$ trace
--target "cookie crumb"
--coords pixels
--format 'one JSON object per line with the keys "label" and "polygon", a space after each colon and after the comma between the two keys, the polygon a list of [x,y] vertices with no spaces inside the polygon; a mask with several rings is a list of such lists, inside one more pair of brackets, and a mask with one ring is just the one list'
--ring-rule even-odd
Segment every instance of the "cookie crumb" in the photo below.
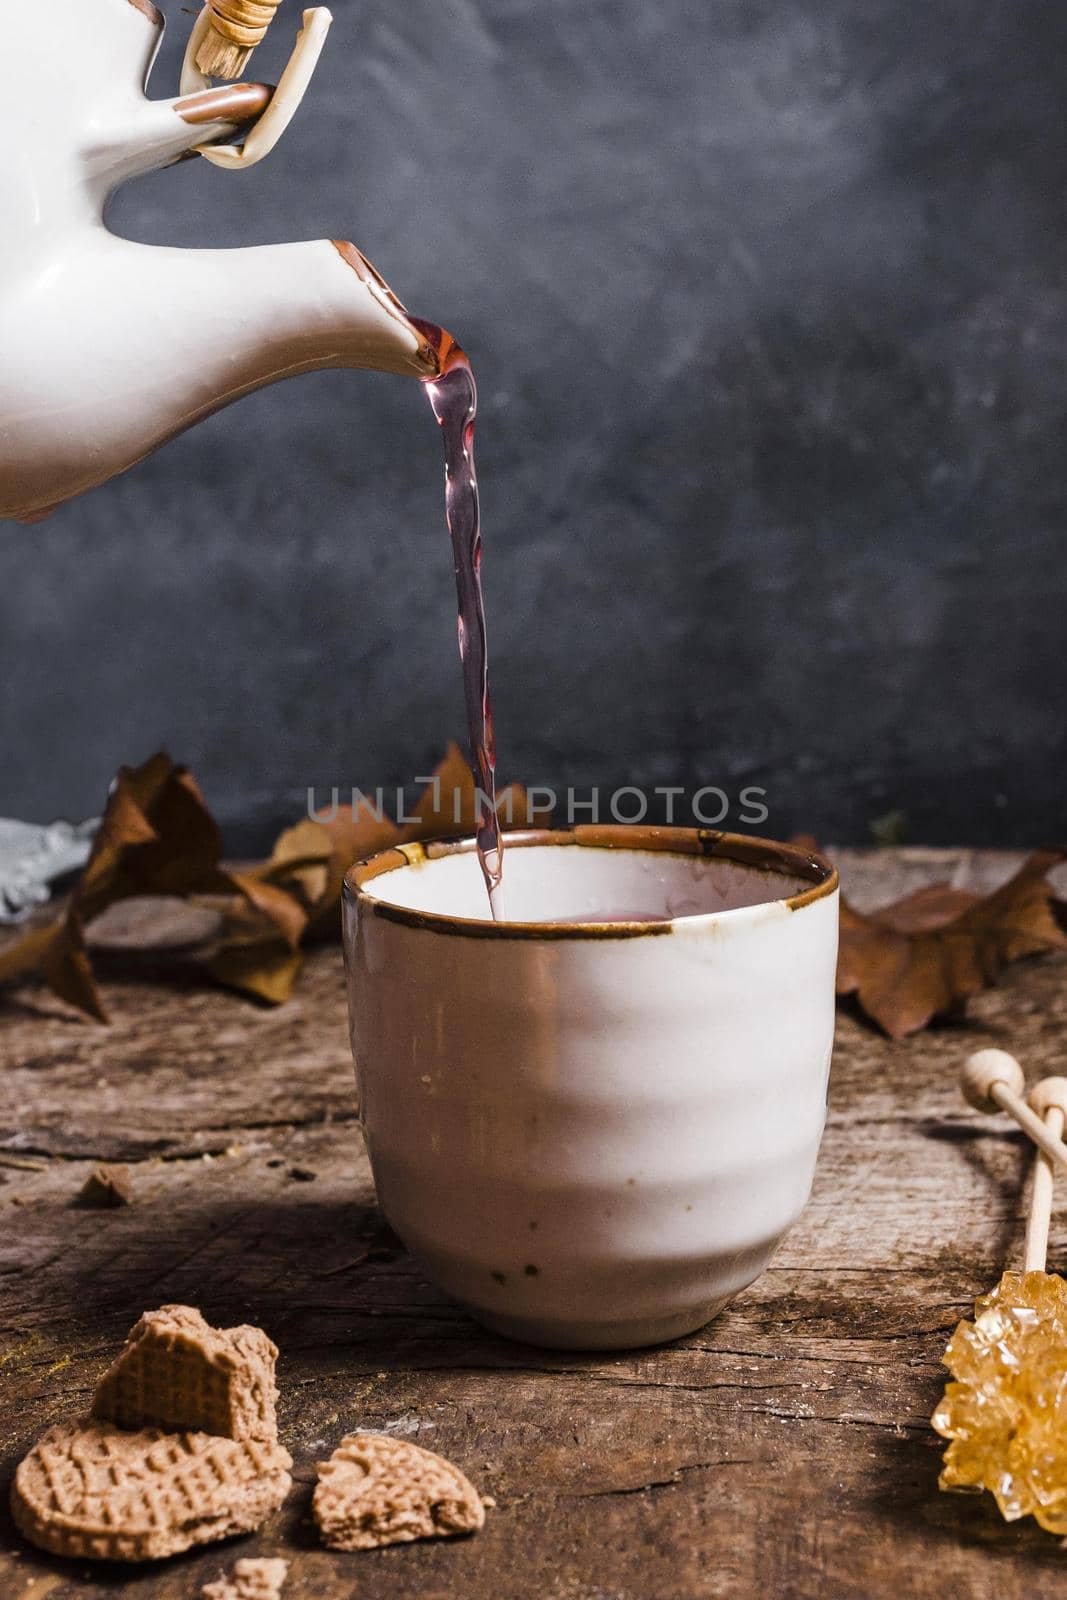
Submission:
{"label": "cookie crumb", "polygon": [[202,1600],[279,1600],[289,1569],[289,1562],[273,1558],[244,1558],[237,1561],[229,1576],[203,1586],[201,1592]]}
{"label": "cookie crumb", "polygon": [[111,1165],[102,1163],[94,1167],[86,1179],[77,1197],[77,1204],[83,1208],[98,1209],[118,1208],[131,1204],[133,1196],[128,1167],[124,1165]]}

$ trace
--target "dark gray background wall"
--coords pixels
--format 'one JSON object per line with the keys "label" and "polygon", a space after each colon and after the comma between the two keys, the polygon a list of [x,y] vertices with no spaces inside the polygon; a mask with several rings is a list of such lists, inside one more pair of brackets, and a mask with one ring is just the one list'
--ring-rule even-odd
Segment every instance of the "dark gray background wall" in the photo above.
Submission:
{"label": "dark gray background wall", "polygon": [[[771,830],[861,840],[872,817],[899,806],[917,840],[1026,841],[1064,833],[1065,589],[1065,9],[1041,0],[402,0],[333,0],[336,22],[312,96],[275,156],[244,177],[189,162],[129,188],[115,202],[112,225],[145,242],[224,245],[345,234],[364,248],[412,309],[457,331],[479,373],[487,589],[502,774],[544,783],[765,785]],[[410,780],[462,726],[450,561],[442,522],[440,439],[416,383],[381,375],[319,374],[246,400],[37,529],[0,529],[1,812],[42,820],[98,809],[111,771],[162,744],[195,768],[237,848],[252,848],[301,807],[305,786]],[[172,93],[189,18],[173,0],[154,93]],[[254,73],[275,76],[296,27],[289,4]]]}

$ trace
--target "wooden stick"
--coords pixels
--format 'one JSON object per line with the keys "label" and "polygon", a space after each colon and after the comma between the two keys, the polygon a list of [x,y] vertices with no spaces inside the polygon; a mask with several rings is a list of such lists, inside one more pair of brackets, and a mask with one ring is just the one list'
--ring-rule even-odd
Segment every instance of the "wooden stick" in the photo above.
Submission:
{"label": "wooden stick", "polygon": [[1067,1148],[1058,1132],[1053,1132],[1048,1123],[1038,1118],[1024,1102],[1007,1090],[1001,1090],[996,1097],[998,1105],[1012,1116],[1028,1134],[1044,1155],[1052,1162],[1067,1167]]}
{"label": "wooden stick", "polygon": [[[966,1060],[960,1076],[961,1089],[969,1104],[979,1110],[989,1112],[1003,1110],[1013,1117],[1039,1148],[1051,1161],[1067,1168],[1067,1145],[1022,1098],[1025,1082],[1023,1072],[1017,1060],[1004,1051],[991,1049],[978,1052]],[[1054,1083],[1062,1080],[1048,1079],[1045,1083]]]}
{"label": "wooden stick", "polygon": [[[1054,1166],[1042,1148],[1035,1159],[1031,1197],[1024,1247],[1024,1272],[1045,1271],[1054,1182]],[[1030,1108],[1041,1117],[1043,1126],[1062,1147],[1062,1136],[1067,1118],[1067,1078],[1051,1077],[1038,1083],[1030,1095]]]}
{"label": "wooden stick", "polygon": [[234,80],[243,72],[254,50],[264,38],[281,0],[205,0],[210,25],[199,47],[196,59],[198,67],[207,76]]}

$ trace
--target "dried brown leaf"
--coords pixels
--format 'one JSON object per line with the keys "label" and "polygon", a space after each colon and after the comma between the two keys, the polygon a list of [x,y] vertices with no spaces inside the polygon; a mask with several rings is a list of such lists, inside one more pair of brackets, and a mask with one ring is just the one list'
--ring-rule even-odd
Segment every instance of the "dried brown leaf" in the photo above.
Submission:
{"label": "dried brown leaf", "polygon": [[37,927],[7,944],[0,953],[0,985],[16,984],[36,975],[43,977],[54,993],[67,1004],[98,1021],[107,1022],[107,1012],[93,976],[80,921],[68,914],[42,927]]}
{"label": "dried brown leaf", "polygon": [[[340,906],[344,875],[353,862],[390,846],[400,839],[401,833],[395,824],[364,798],[357,807],[339,806],[317,817],[308,826],[320,829],[320,836],[329,850],[324,862],[325,876],[322,888],[309,910],[308,936],[312,939],[337,938],[340,933]],[[301,840],[306,845],[310,842],[310,835],[304,834]]]}
{"label": "dried brown leaf", "polygon": [[271,1005],[282,1004],[290,998],[303,964],[303,954],[295,952],[283,941],[266,939],[259,942],[226,946],[204,963],[204,968],[217,982]]}
{"label": "dried brown leaf", "polygon": [[[456,743],[451,741],[441,762],[417,802],[412,815],[417,820],[405,826],[399,837],[402,842],[472,834],[477,824],[476,790],[472,770]],[[525,823],[527,819],[527,799],[525,790],[519,785],[510,785],[497,795],[497,810],[505,826]]]}
{"label": "dried brown leaf", "polygon": [[904,933],[916,933],[940,927],[979,901],[980,897],[975,893],[955,888],[948,884],[935,884],[913,891],[899,900],[879,910],[876,915],[879,925]]}
{"label": "dried brown leaf", "polygon": [[261,879],[280,884],[290,893],[298,895],[306,907],[312,906],[324,896],[329,879],[329,866],[333,850],[329,836],[322,824],[310,818],[306,818],[281,834],[275,843],[271,857],[253,872]]}
{"label": "dried brown leaf", "polygon": [[253,874],[233,872],[227,874],[231,883],[264,918],[280,933],[292,951],[298,948],[307,923],[307,913],[293,896],[274,884],[258,880]]}
{"label": "dried brown leaf", "polygon": [[[33,929],[0,950],[0,985],[40,975],[56,994],[86,1015],[106,1022],[106,1010],[94,977],[83,929],[118,900],[152,897],[205,898],[224,915],[223,931],[201,958],[201,967],[220,982],[272,1004],[288,999],[301,966],[300,945],[311,938],[339,936],[342,878],[353,862],[399,842],[473,831],[475,819],[475,783],[458,747],[452,743],[414,810],[415,821],[400,828],[364,798],[356,808],[339,806],[283,831],[266,863],[238,872],[221,865],[221,837],[194,777],[161,752],[139,767],[119,770],[87,863],[64,912],[47,926]],[[499,797],[503,819],[525,821],[526,793],[515,785]]]}
{"label": "dried brown leaf", "polygon": [[6,943],[0,951],[0,985],[14,984],[40,971],[50,946],[56,935],[57,924],[53,922],[45,926],[33,928],[21,936]]}
{"label": "dried brown leaf", "polygon": [[[251,875],[230,873],[222,867],[220,834],[193,776],[161,752],[136,769],[124,768],[117,774],[87,863],[64,912],[48,926],[32,930],[0,952],[0,983],[13,982],[37,973],[59,997],[89,1017],[106,1022],[107,1013],[94,978],[83,927],[116,901],[144,895],[187,896],[197,894],[239,896],[256,920],[265,966],[261,987],[277,990],[280,962],[274,944],[284,945],[289,966],[308,919],[303,906],[284,890]],[[247,988],[255,986],[254,960],[246,948],[243,957]]]}
{"label": "dried brown leaf", "polygon": [[[457,744],[450,742],[443,758],[412,810],[413,822],[398,826],[364,797],[358,806],[337,806],[284,832],[277,841],[268,867],[274,880],[289,883],[288,873],[300,877],[305,886],[313,882],[311,871],[327,866],[322,890],[309,909],[309,938],[340,937],[340,902],[344,876],[352,864],[399,843],[472,833],[476,818],[474,778]],[[498,796],[498,810],[506,825],[509,818],[526,820],[526,793],[519,785],[511,785]]]}
{"label": "dried brown leaf", "polygon": [[47,984],[58,997],[79,1011],[102,1023],[109,1021],[107,1011],[93,974],[90,960],[85,946],[83,929],[77,916],[69,915],[66,920],[53,930],[53,936],[44,953],[41,970]]}
{"label": "dried brown leaf", "polygon": [[1046,874],[1067,857],[1067,851],[1050,849],[1034,852],[1010,880],[985,898],[944,885],[930,886],[865,916],[842,900],[837,993],[855,996],[864,1013],[893,1038],[902,1038],[926,1026],[932,1019],[961,1010],[972,996],[994,982],[1006,964],[1041,951],[1067,947],[1057,901]]}

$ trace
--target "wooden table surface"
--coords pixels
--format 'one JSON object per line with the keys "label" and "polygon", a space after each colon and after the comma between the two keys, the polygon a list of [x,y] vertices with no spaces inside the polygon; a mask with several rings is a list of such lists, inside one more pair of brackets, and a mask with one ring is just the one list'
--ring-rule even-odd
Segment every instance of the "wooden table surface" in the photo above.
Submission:
{"label": "wooden table surface", "polygon": [[[1029,1522],[1007,1527],[987,1498],[938,1493],[939,1442],[927,1423],[944,1381],[939,1357],[953,1325],[1020,1252],[1029,1150],[1006,1119],[982,1119],[961,1104],[954,1077],[964,1053],[986,1043],[1015,1049],[1033,1068],[1057,1065],[1067,1012],[1067,958],[1026,962],[974,1005],[970,1020],[893,1045],[847,1014],[840,1017],[826,1134],[810,1206],[764,1275],[707,1329],[667,1347],[618,1355],[562,1355],[507,1343],[482,1331],[427,1282],[380,1223],[353,1112],[339,950],[316,952],[292,1002],[277,1011],[144,971],[107,979],[115,1020],[110,1030],[77,1022],[39,991],[23,990],[0,1005],[0,1447],[5,1477],[45,1427],[86,1407],[95,1381],[142,1309],[177,1300],[198,1304],[215,1323],[258,1322],[280,1346],[281,1431],[296,1460],[294,1493],[260,1534],[153,1567],[118,1568],[54,1561],[21,1543],[1,1513],[0,1594],[4,1600],[190,1599],[242,1554],[282,1554],[293,1562],[285,1600],[696,1600],[705,1597],[1035,1597],[1067,1583],[1067,1553]],[[456,1460],[497,1504],[480,1536],[350,1556],[319,1549],[308,1516],[314,1467],[347,1431],[363,1427],[419,1442]],[[988,883],[1007,874],[1010,858],[931,852],[847,853],[845,885],[862,904],[936,878]],[[71,1202],[95,1159],[131,1162],[136,1203],[121,1211],[78,1210]],[[1067,1227],[1053,1216],[1051,1265],[1067,1258]]]}

